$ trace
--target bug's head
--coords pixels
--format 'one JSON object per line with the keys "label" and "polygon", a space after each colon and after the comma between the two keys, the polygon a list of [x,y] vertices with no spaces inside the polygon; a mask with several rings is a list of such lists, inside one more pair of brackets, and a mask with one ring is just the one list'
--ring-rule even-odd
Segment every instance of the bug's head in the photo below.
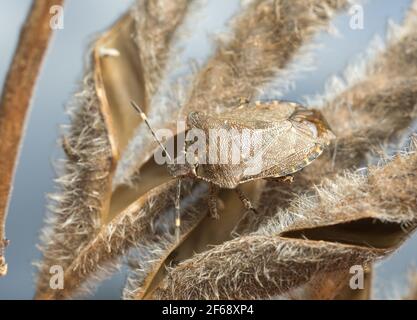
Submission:
{"label": "bug's head", "polygon": [[308,109],[301,107],[297,107],[293,114],[291,115],[290,120],[297,128],[307,136],[312,139],[317,143],[323,146],[323,147],[327,147],[330,143],[336,136],[332,131],[328,123],[320,111],[312,109]]}
{"label": "bug's head", "polygon": [[193,111],[189,113],[187,117],[187,127],[190,128],[201,127],[201,124],[205,122],[206,120],[206,116],[204,113],[197,111]]}
{"label": "bug's head", "polygon": [[178,177],[195,176],[195,169],[193,165],[187,163],[183,164],[174,163],[172,164],[167,164],[167,168],[170,175],[174,177]]}

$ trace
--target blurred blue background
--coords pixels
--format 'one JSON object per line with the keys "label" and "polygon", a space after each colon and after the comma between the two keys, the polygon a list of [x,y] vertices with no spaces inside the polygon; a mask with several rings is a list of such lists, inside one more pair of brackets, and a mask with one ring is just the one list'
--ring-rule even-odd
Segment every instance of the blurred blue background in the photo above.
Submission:
{"label": "blurred blue background", "polygon": [[[53,191],[53,179],[55,175],[52,164],[61,155],[56,142],[59,136],[59,125],[67,122],[64,106],[76,89],[82,77],[87,48],[96,35],[107,28],[132,4],[133,0],[66,0],[64,29],[57,31],[47,55],[34,98],[15,180],[7,225],[7,237],[13,240],[7,250],[7,258],[9,265],[9,274],[4,278],[0,278],[0,299],[31,299],[34,292],[34,281],[35,269],[31,263],[41,257],[36,247],[46,210],[46,194]],[[296,86],[283,96],[288,99],[302,100],[304,96],[322,93],[327,78],[334,74],[341,74],[347,64],[359,53],[364,52],[375,35],[385,38],[388,18],[400,24],[411,0],[369,0],[364,4],[365,24],[363,30],[352,30],[349,26],[350,15],[345,14],[337,16],[333,22],[339,31],[339,37],[321,33],[313,41],[321,46],[314,50],[315,70],[301,73],[295,81]],[[376,266],[376,297],[385,298],[397,298],[407,281],[407,272],[416,262],[417,237],[415,236],[394,255]],[[21,26],[27,14],[31,0],[0,0],[0,87],[2,87],[17,41]],[[211,26],[215,25],[220,31],[221,20],[229,17],[237,7],[238,0],[228,1],[210,0],[205,14],[192,21],[204,32],[209,30],[213,32]],[[101,284],[92,298],[99,299],[119,299],[124,282],[125,270]],[[193,43],[188,50],[189,56],[197,57],[202,46]],[[200,38],[200,42],[210,48],[211,40]]]}

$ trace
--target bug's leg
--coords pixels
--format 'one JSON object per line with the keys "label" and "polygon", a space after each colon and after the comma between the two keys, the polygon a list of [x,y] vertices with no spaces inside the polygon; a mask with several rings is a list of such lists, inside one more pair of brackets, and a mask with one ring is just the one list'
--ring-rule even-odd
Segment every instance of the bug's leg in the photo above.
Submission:
{"label": "bug's leg", "polygon": [[175,202],[175,235],[177,244],[180,240],[181,224],[180,199],[181,195],[181,185],[182,179],[180,178],[178,178],[177,183],[176,195]]}
{"label": "bug's leg", "polygon": [[244,106],[249,104],[250,102],[251,97],[240,97],[239,100],[239,105]]}
{"label": "bug's leg", "polygon": [[257,214],[257,210],[254,207],[251,202],[243,192],[240,188],[236,187],[235,190],[239,198],[242,202],[245,208],[249,211],[251,211]]}
{"label": "bug's leg", "polygon": [[268,181],[283,182],[292,183],[294,181],[294,177],[291,175],[286,175],[288,176],[280,177],[272,177],[264,178],[264,180]]}
{"label": "bug's leg", "polygon": [[219,218],[218,212],[217,201],[219,191],[219,187],[216,185],[212,183],[210,183],[209,188],[209,197],[208,201],[209,211],[212,218],[217,219]]}
{"label": "bug's leg", "polygon": [[62,147],[69,160],[78,161],[79,159],[79,157],[71,146],[69,142],[67,137],[63,137],[62,140]]}

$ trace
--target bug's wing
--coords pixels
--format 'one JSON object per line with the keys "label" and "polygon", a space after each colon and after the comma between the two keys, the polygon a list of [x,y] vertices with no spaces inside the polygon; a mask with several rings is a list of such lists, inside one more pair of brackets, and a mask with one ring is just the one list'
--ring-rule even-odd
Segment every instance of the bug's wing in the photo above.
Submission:
{"label": "bug's wing", "polygon": [[[262,104],[257,110],[257,117],[268,124],[259,131],[261,135],[257,140],[258,144],[255,149],[251,159],[247,160],[244,166],[246,169],[244,174],[241,178],[242,182],[264,177],[279,177],[292,174],[302,169],[318,157],[323,152],[323,148],[329,144],[334,137],[325,119],[319,111],[312,109],[307,109],[294,103],[289,103],[285,102],[277,103],[272,102],[268,104]],[[255,125],[255,129],[260,127]]]}
{"label": "bug's wing", "polygon": [[[282,115],[282,112],[277,112],[275,119],[270,115],[269,120],[267,115],[263,113],[261,115],[258,109],[252,108],[245,113],[244,110],[236,109],[229,113],[224,114],[220,117],[210,117],[200,114],[195,114],[192,119],[194,128],[202,129],[206,133],[207,143],[207,154],[211,154],[211,147],[215,146],[218,159],[225,157],[227,161],[211,162],[203,164],[200,163],[197,169],[197,176],[202,179],[212,182],[224,188],[234,188],[248,177],[256,175],[264,171],[264,165],[269,169],[276,160],[267,158],[267,162],[259,161],[258,156],[266,154],[277,145],[285,143],[292,125],[288,119],[288,114]],[[225,130],[225,135],[220,139],[223,143],[219,144],[216,136],[211,134],[211,130]]]}
{"label": "bug's wing", "polygon": [[297,125],[290,121],[284,121],[278,125],[258,131],[261,135],[258,139],[258,145],[254,148],[250,158],[244,160],[245,171],[241,181],[250,180],[255,178],[268,177],[279,177],[292,174],[300,170],[320,155],[322,151],[321,147],[308,135],[303,132]]}
{"label": "bug's wing", "polygon": [[[217,137],[211,137],[211,130],[224,130],[228,132],[236,132],[237,137],[232,139],[232,153],[229,149],[229,138],[226,133],[221,139],[227,146],[219,146],[215,151],[228,159],[225,163],[210,163],[198,165],[197,176],[225,188],[234,188],[240,183],[258,178],[273,177],[279,177],[292,174],[306,166],[321,153],[321,146],[329,141],[331,131],[319,112],[307,109],[294,103],[273,101],[251,105],[243,105],[218,115],[206,115],[200,112],[191,113],[188,118],[188,127],[202,129],[207,136],[207,146],[218,146]],[[238,150],[237,162],[234,150]],[[249,136],[244,134],[249,132]]]}

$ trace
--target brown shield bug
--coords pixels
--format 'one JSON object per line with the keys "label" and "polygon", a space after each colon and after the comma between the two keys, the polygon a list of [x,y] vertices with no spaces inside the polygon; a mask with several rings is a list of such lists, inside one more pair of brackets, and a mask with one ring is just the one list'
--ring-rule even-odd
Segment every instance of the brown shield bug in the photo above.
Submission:
{"label": "brown shield bug", "polygon": [[[330,143],[334,136],[329,126],[319,111],[308,109],[297,103],[275,100],[250,103],[246,101],[237,106],[219,114],[209,115],[199,111],[189,113],[187,117],[187,136],[191,132],[191,138],[199,138],[199,149],[194,146],[198,143],[194,140],[194,144],[190,144],[188,138],[184,148],[182,162],[172,160],[164,146],[151,127],[145,114],[137,104],[132,101],[132,106],[138,111],[169,160],[168,168],[171,175],[179,179],[175,206],[176,210],[176,233],[178,239],[180,224],[180,186],[182,177],[190,177],[208,182],[210,186],[209,208],[212,216],[217,218],[217,194],[220,188],[235,189],[238,195],[247,209],[256,211],[239,188],[240,184],[259,179],[281,178],[291,176],[302,169],[316,159]],[[196,154],[197,149],[200,153]]]}

